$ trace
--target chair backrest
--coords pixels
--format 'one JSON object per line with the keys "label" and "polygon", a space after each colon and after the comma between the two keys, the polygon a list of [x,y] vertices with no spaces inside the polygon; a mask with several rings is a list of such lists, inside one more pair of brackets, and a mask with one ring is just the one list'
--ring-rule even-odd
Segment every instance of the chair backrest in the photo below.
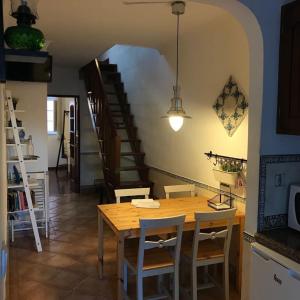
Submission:
{"label": "chair backrest", "polygon": [[186,184],[188,185],[178,185],[164,186],[164,190],[166,195],[166,198],[169,199],[170,197],[170,193],[188,192],[190,192],[191,197],[194,197],[195,195],[195,185],[191,184]]}
{"label": "chair backrest", "polygon": [[[145,250],[150,250],[155,248],[174,247],[174,263],[175,267],[179,266],[181,244],[183,228],[185,217],[185,215],[178,216],[165,218],[153,219],[140,219],[140,238],[139,242],[138,263],[138,272],[142,272],[144,263],[144,256]],[[162,239],[154,241],[152,240],[146,240],[147,231],[150,231],[154,229],[161,229],[171,227],[176,226],[176,235],[171,238],[167,239]]]}
{"label": "chair backrest", "polygon": [[119,203],[121,202],[121,197],[140,196],[144,196],[145,199],[148,199],[149,197],[150,192],[150,188],[133,188],[131,189],[115,189],[116,202]]}
{"label": "chair backrest", "polygon": [[[214,240],[220,238],[224,238],[224,253],[225,257],[228,257],[229,253],[231,238],[232,232],[232,228],[236,212],[236,208],[226,210],[222,211],[210,212],[195,212],[195,218],[196,222],[194,234],[193,247],[193,259],[196,259],[198,251],[199,242],[207,240]],[[201,232],[200,222],[209,222],[220,221],[223,220],[227,222],[226,229],[218,231],[213,231],[209,233],[205,232]]]}

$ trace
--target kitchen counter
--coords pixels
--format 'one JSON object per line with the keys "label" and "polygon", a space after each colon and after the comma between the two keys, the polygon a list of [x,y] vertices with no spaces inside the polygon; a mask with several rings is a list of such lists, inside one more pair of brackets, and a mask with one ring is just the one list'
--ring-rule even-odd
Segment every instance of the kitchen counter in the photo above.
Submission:
{"label": "kitchen counter", "polygon": [[287,257],[296,262],[300,264],[300,232],[289,228],[285,228],[283,229],[275,229],[255,234],[255,240],[266,247],[271,249],[277,252],[282,255]]}

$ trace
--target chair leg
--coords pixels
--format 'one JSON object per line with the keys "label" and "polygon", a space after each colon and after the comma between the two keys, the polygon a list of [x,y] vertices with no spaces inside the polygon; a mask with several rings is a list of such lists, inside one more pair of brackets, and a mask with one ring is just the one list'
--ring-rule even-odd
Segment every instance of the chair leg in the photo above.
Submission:
{"label": "chair leg", "polygon": [[192,286],[191,285],[192,295],[192,300],[197,300],[197,265],[196,267],[193,263],[192,268],[192,275],[191,273],[192,278],[191,282]]}
{"label": "chair leg", "polygon": [[137,286],[137,300],[143,300],[143,278],[141,274],[137,274],[137,278],[136,282]]}
{"label": "chair leg", "polygon": [[128,268],[127,263],[124,263],[123,268],[123,287],[126,294],[127,294],[128,286]]}
{"label": "chair leg", "polygon": [[175,269],[173,281],[173,299],[175,300],[179,300],[179,274],[178,267],[176,268]]}
{"label": "chair leg", "polygon": [[225,296],[225,300],[229,300],[229,288],[230,290],[229,283],[229,265],[228,260],[225,260],[224,265],[224,286]]}

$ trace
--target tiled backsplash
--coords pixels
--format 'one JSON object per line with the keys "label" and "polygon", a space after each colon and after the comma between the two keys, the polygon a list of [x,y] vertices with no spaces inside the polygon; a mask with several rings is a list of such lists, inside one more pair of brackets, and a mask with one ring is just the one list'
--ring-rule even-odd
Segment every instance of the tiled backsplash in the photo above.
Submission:
{"label": "tiled backsplash", "polygon": [[260,185],[258,215],[258,231],[260,232],[266,230],[283,227],[287,227],[287,219],[289,195],[289,189],[291,184],[300,184],[300,155],[274,155],[270,156],[262,156],[260,164]]}

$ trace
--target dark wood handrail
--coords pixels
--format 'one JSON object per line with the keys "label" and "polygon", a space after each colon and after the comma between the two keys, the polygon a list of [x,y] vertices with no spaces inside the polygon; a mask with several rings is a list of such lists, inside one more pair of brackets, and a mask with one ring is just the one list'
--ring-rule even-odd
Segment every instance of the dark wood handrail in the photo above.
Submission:
{"label": "dark wood handrail", "polygon": [[93,125],[99,139],[101,140],[100,145],[100,150],[102,155],[103,165],[103,172],[105,179],[105,181],[115,187],[120,185],[120,162],[121,140],[118,134],[109,106],[106,94],[98,60],[96,59],[81,69],[81,74],[84,79],[87,91],[89,107],[90,112],[93,119]]}

